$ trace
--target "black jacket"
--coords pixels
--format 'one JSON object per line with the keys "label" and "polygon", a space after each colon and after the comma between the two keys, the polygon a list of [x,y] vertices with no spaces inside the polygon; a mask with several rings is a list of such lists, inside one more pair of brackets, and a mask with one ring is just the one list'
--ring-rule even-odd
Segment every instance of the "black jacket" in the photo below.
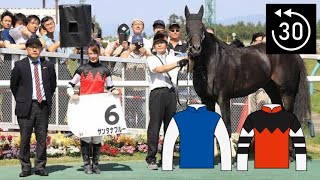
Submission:
{"label": "black jacket", "polygon": [[[30,62],[28,58],[25,58],[21,60],[16,62],[15,61],[15,65],[11,73],[10,86],[13,95],[16,101],[16,105],[15,114],[19,117],[26,117],[30,115],[31,106],[32,102],[32,95],[33,91],[32,84],[32,78],[30,66]],[[46,100],[48,104],[48,108],[49,114],[51,113],[52,97],[55,91],[57,83],[56,80],[56,75],[53,63],[46,61],[42,58],[40,58],[41,62],[41,68],[43,85],[45,94]]]}

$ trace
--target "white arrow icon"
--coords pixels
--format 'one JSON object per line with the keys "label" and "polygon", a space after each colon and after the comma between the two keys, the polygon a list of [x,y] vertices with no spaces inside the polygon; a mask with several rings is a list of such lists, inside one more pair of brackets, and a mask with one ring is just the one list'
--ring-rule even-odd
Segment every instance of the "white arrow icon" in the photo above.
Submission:
{"label": "white arrow icon", "polygon": [[274,13],[280,17],[281,17],[281,9],[280,9]]}
{"label": "white arrow icon", "polygon": [[[298,16],[303,19],[306,23],[308,28],[308,34],[306,39],[303,44],[297,47],[293,48],[288,48],[283,46],[279,43],[275,37],[274,30],[272,30],[272,36],[276,44],[281,48],[288,51],[295,51],[301,49],[308,41],[310,37],[311,33],[311,29],[310,25],[308,21],[304,16],[299,13],[295,12],[291,12],[293,11],[290,9],[286,11],[285,10],[284,14],[290,17],[292,17],[292,15],[294,15]],[[274,13],[280,17],[281,17],[281,9],[280,9]]]}

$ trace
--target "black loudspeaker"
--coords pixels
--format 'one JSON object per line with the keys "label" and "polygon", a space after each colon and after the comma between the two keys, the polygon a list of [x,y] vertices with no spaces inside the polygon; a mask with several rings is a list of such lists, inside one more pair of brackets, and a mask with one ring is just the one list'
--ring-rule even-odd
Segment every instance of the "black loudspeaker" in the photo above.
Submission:
{"label": "black loudspeaker", "polygon": [[83,4],[74,4],[76,5],[71,4],[73,5],[59,5],[60,28],[60,37],[61,47],[85,47],[90,43],[91,39],[91,29],[92,25],[91,16],[91,5]]}

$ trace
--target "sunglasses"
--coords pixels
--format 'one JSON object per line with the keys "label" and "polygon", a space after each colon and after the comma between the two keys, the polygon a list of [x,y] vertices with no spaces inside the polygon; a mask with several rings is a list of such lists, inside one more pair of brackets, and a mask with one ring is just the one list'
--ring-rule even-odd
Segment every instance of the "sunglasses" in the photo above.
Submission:
{"label": "sunglasses", "polygon": [[180,32],[180,30],[178,29],[172,29],[169,31],[174,32]]}

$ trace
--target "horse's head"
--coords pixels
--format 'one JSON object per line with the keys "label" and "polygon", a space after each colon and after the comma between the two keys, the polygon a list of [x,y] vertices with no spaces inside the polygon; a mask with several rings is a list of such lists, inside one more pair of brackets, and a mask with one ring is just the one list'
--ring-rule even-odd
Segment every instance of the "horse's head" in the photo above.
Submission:
{"label": "horse's head", "polygon": [[202,6],[197,14],[190,14],[188,7],[186,5],[185,10],[186,24],[187,40],[189,44],[189,49],[190,53],[192,56],[196,56],[200,55],[202,49],[201,44],[203,40],[205,37],[205,28],[202,22],[202,19],[204,10],[203,6]]}

